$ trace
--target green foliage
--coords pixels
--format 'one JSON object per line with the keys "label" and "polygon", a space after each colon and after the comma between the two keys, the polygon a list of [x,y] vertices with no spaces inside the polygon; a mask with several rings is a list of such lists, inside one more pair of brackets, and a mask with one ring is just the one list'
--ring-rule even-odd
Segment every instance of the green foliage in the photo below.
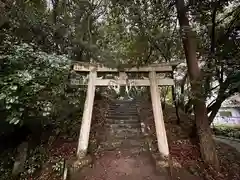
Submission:
{"label": "green foliage", "polygon": [[25,169],[24,173],[21,174],[21,177],[24,178],[24,177],[26,178],[33,175],[36,171],[37,170],[42,166],[42,163],[46,161],[48,157],[48,153],[44,147],[40,146],[37,147],[29,152],[27,161],[25,163]]}
{"label": "green foliage", "polygon": [[[139,0],[135,1],[118,0],[104,1],[93,0],[89,1],[70,0],[72,1],[48,1],[14,0],[0,1],[0,66],[1,70],[0,83],[0,114],[2,118],[12,124],[20,124],[30,122],[37,122],[54,124],[55,129],[49,141],[49,145],[61,131],[75,138],[78,134],[78,125],[83,106],[84,90],[75,89],[68,86],[68,79],[70,67],[70,60],[84,61],[88,62],[92,59],[112,67],[139,65],[150,63],[185,59],[178,27],[176,11],[171,1],[164,0],[160,1]],[[203,63],[204,80],[206,91],[206,96],[211,96],[211,82],[218,81],[220,86],[218,90],[219,96],[223,100],[239,90],[240,86],[239,67],[240,50],[239,39],[239,6],[236,0],[226,1],[189,1],[187,6],[190,19],[196,33],[198,57]],[[31,152],[27,168],[29,175],[46,159],[45,152],[36,149],[36,152]],[[191,100],[192,94],[188,86],[184,86],[185,82],[182,86],[187,88],[179,97]],[[162,92],[163,99],[171,102],[172,91],[168,89]],[[131,96],[147,95],[142,88],[140,93],[133,88],[130,92]],[[54,169],[59,170],[60,164],[56,164]],[[51,2],[52,9],[46,5]],[[77,114],[70,119],[70,114]],[[229,9],[228,4],[234,4]],[[75,110],[79,111],[78,115]]]}
{"label": "green foliage", "polygon": [[40,50],[32,44],[23,43],[19,44],[13,44],[8,39],[3,43],[5,47],[1,59],[3,62],[1,67],[2,69],[0,84],[1,93],[0,94],[1,108],[6,119],[9,123],[16,124],[21,123],[25,118],[49,116],[53,110],[54,106],[54,99],[64,94],[65,87],[66,85],[70,62],[68,57],[54,54],[48,54]]}
{"label": "green foliage", "polygon": [[[102,21],[99,29],[100,33],[98,42],[102,51],[107,55],[105,58],[107,64],[123,64],[131,66],[132,65],[141,65],[154,62],[169,61],[182,58],[181,45],[179,35],[177,28],[177,20],[176,16],[173,16],[174,12],[172,9],[166,11],[169,2],[141,1],[110,1],[109,6],[106,8],[108,12]],[[111,63],[109,59],[111,59]]]}
{"label": "green foliage", "polygon": [[55,171],[58,175],[62,175],[64,170],[64,162],[65,164],[64,160],[60,159],[62,160],[60,160],[53,165],[52,167],[53,171]]}
{"label": "green foliage", "polygon": [[[197,57],[201,63],[203,79],[204,80],[200,83],[203,84],[202,91],[198,93],[208,100],[217,97],[214,101],[211,102],[208,108],[210,123],[213,120],[223,101],[238,92],[240,87],[239,69],[240,68],[239,59],[240,56],[239,52],[239,40],[240,36],[239,32],[240,14],[239,2],[235,0],[227,1],[203,1],[190,1],[187,5],[187,13],[191,14],[190,22],[195,34],[195,39],[197,43]],[[181,103],[187,106],[190,104],[191,98],[189,91],[189,78],[184,79],[181,83],[181,95],[179,94]],[[183,103],[187,100],[189,100],[187,104]]]}
{"label": "green foliage", "polygon": [[230,137],[238,139],[240,139],[240,127],[236,126],[228,126],[224,125],[220,125],[218,126],[214,126],[213,129],[214,134],[217,135],[223,136]]}

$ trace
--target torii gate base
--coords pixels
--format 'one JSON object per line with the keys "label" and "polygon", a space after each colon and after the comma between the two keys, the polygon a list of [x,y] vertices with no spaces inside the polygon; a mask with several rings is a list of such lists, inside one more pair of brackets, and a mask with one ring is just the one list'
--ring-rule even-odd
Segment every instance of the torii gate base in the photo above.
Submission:
{"label": "torii gate base", "polygon": [[[135,86],[150,86],[152,105],[154,116],[155,125],[158,144],[158,149],[161,155],[165,157],[169,157],[169,151],[166,133],[163,117],[163,115],[160,98],[160,91],[158,87],[159,85],[163,85],[174,86],[174,80],[169,78],[159,79],[157,77],[157,72],[172,72],[172,66],[174,65],[164,64],[166,65],[151,66],[139,68],[135,68],[124,70],[126,72],[149,72],[149,79],[132,80]],[[92,115],[94,99],[96,86],[109,86],[109,82],[113,80],[105,79],[97,79],[97,72],[118,72],[118,69],[111,69],[103,67],[90,66],[87,68],[78,64],[74,66],[74,71],[89,72],[88,88],[85,102],[80,133],[77,152],[77,157],[80,159],[86,156],[88,147],[91,124]],[[119,85],[126,85],[126,79],[120,79],[115,81]],[[123,77],[123,72],[121,72],[119,77]]]}

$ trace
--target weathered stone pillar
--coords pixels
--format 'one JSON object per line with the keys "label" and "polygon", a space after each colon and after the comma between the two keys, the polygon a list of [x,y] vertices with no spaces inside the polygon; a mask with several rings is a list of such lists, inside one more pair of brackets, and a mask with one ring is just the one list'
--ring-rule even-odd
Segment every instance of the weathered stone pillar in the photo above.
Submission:
{"label": "weathered stone pillar", "polygon": [[95,91],[96,88],[95,83],[97,76],[97,72],[95,71],[93,71],[89,73],[89,77],[87,93],[84,107],[84,111],[83,113],[81,127],[78,144],[77,156],[78,158],[82,158],[85,156],[86,156],[87,151],[89,142],[89,138],[91,125],[92,114],[94,101]]}
{"label": "weathered stone pillar", "polygon": [[163,115],[160,97],[160,91],[157,84],[157,80],[156,71],[155,73],[154,71],[149,73],[150,85],[151,98],[154,116],[155,126],[156,130],[156,134],[158,143],[158,149],[162,156],[168,157],[169,155],[169,151],[166,133],[163,117]]}

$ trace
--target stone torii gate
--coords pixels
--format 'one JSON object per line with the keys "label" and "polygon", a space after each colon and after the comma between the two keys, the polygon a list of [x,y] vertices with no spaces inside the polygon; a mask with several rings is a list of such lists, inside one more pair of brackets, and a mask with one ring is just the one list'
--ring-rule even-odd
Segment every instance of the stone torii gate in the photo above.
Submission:
{"label": "stone torii gate", "polygon": [[[160,98],[160,90],[158,86],[173,86],[174,82],[173,78],[159,78],[156,73],[170,73],[173,71],[173,67],[180,63],[168,63],[154,64],[147,66],[137,68],[137,67],[122,70],[120,73],[118,69],[105,67],[99,64],[77,63],[73,65],[73,70],[76,72],[82,72],[89,73],[88,84],[80,84],[74,81],[73,83],[80,85],[88,85],[87,92],[82,119],[81,129],[80,132],[77,151],[77,157],[80,159],[86,156],[89,143],[89,139],[91,124],[92,115],[96,86],[107,86],[111,85],[114,81],[116,85],[125,86],[129,84],[129,81],[135,85],[133,86],[150,86],[151,97],[156,131],[157,138],[158,144],[158,149],[161,155],[168,157],[169,155],[169,151],[166,133],[163,116],[162,108]],[[104,79],[98,78],[97,74],[98,72],[111,73],[115,73],[119,72],[119,77],[117,80],[109,79]],[[133,79],[129,80],[126,73],[148,73],[148,78],[142,79]]]}

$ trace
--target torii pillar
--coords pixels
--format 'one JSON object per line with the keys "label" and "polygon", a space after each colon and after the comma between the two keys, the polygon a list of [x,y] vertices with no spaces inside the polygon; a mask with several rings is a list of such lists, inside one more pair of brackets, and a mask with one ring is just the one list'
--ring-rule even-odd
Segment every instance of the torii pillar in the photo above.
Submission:
{"label": "torii pillar", "polygon": [[168,144],[165,127],[163,116],[162,108],[161,104],[160,95],[160,91],[157,84],[157,76],[155,71],[153,71],[149,73],[150,84],[151,98],[153,111],[155,124],[156,133],[158,144],[158,149],[160,153],[163,157],[168,157],[169,155],[169,149]]}
{"label": "torii pillar", "polygon": [[91,125],[92,115],[94,99],[95,95],[95,91],[96,87],[95,82],[97,77],[97,73],[96,71],[93,71],[89,72],[89,77],[87,93],[85,102],[84,106],[84,110],[83,114],[81,127],[78,145],[77,153],[77,157],[80,159],[86,156],[89,142],[89,138]]}

